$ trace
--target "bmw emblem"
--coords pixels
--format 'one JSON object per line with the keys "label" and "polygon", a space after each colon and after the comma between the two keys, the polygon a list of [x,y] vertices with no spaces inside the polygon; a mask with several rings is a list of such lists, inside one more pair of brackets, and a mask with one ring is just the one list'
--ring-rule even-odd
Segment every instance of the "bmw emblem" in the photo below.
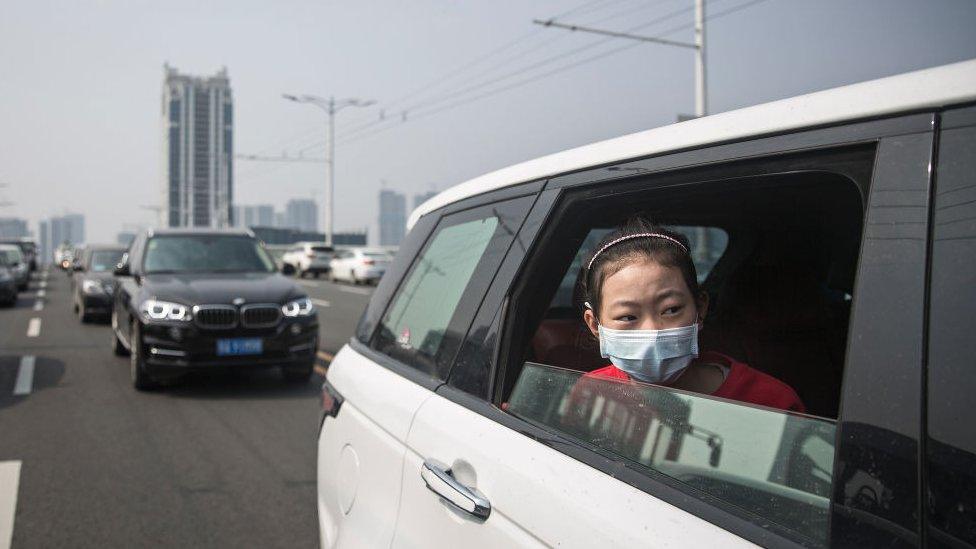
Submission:
{"label": "bmw emblem", "polygon": [[241,297],[240,297],[233,299],[232,304],[236,306],[240,306],[244,304],[245,303],[245,299]]}

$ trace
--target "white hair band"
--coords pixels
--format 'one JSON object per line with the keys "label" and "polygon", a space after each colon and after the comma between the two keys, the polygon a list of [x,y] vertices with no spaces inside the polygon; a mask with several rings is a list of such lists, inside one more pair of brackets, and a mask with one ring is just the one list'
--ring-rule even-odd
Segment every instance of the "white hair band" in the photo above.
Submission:
{"label": "white hair band", "polygon": [[687,254],[689,253],[687,247],[678,240],[670,236],[659,233],[639,233],[618,238],[608,243],[598,250],[591,259],[587,267],[587,272],[591,269],[594,262],[604,251],[615,245],[624,241],[639,238],[660,238],[671,242],[676,245]]}

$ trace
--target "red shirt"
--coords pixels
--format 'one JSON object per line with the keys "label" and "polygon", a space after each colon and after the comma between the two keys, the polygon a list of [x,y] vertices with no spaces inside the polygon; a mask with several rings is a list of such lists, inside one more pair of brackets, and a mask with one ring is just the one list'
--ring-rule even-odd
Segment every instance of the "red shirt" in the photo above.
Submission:
{"label": "red shirt", "polygon": [[[711,395],[717,397],[791,411],[806,412],[805,407],[795,391],[787,384],[767,374],[754,369],[745,364],[718,352],[705,352],[695,361],[701,363],[710,363],[722,365],[729,369],[724,383]],[[584,378],[596,377],[612,379],[628,380],[632,377],[612,364],[590,372]]]}

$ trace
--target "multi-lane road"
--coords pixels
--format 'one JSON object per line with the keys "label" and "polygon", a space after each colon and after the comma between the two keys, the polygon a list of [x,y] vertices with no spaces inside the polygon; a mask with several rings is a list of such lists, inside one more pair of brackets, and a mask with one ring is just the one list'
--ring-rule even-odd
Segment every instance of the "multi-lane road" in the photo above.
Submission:
{"label": "multi-lane road", "polygon": [[224,372],[193,376],[172,387],[146,393],[134,391],[130,383],[127,359],[114,356],[109,346],[110,330],[107,324],[81,324],[70,311],[69,279],[59,270],[35,274],[29,291],[22,293],[15,307],[0,309],[0,547],[95,546],[99,547],[178,546],[314,547],[318,540],[315,500],[315,454],[321,378],[333,354],[350,338],[372,290],[309,279],[301,281],[320,311],[321,334],[318,373],[305,385],[286,384],[275,372]]}

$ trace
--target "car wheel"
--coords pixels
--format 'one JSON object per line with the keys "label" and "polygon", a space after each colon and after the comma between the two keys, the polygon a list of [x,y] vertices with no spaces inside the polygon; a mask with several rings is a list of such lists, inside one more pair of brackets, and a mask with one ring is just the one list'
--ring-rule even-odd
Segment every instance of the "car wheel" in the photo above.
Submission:
{"label": "car wheel", "polygon": [[320,275],[321,274],[317,271],[316,271],[314,272],[313,273],[313,278],[318,279]]}
{"label": "car wheel", "polygon": [[75,306],[75,310],[78,315],[79,319],[81,323],[89,323],[91,320],[91,315],[87,313],[82,305],[76,304]]}
{"label": "car wheel", "polygon": [[118,336],[116,329],[117,327],[117,318],[115,313],[113,310],[111,324],[112,324],[110,332],[112,340],[111,344],[113,352],[116,356],[124,356],[130,353],[129,352],[122,343]]}
{"label": "car wheel", "polygon": [[133,386],[137,390],[144,391],[153,388],[156,384],[146,372],[145,368],[141,338],[138,321],[133,327],[131,338],[130,363],[130,374]]}
{"label": "car wheel", "polygon": [[356,274],[355,270],[351,270],[350,272],[350,276],[351,282],[355,285],[359,285],[360,281]]}
{"label": "car wheel", "polygon": [[283,367],[281,371],[284,380],[290,383],[307,383],[311,377],[314,370],[314,363],[309,365],[306,367]]}

